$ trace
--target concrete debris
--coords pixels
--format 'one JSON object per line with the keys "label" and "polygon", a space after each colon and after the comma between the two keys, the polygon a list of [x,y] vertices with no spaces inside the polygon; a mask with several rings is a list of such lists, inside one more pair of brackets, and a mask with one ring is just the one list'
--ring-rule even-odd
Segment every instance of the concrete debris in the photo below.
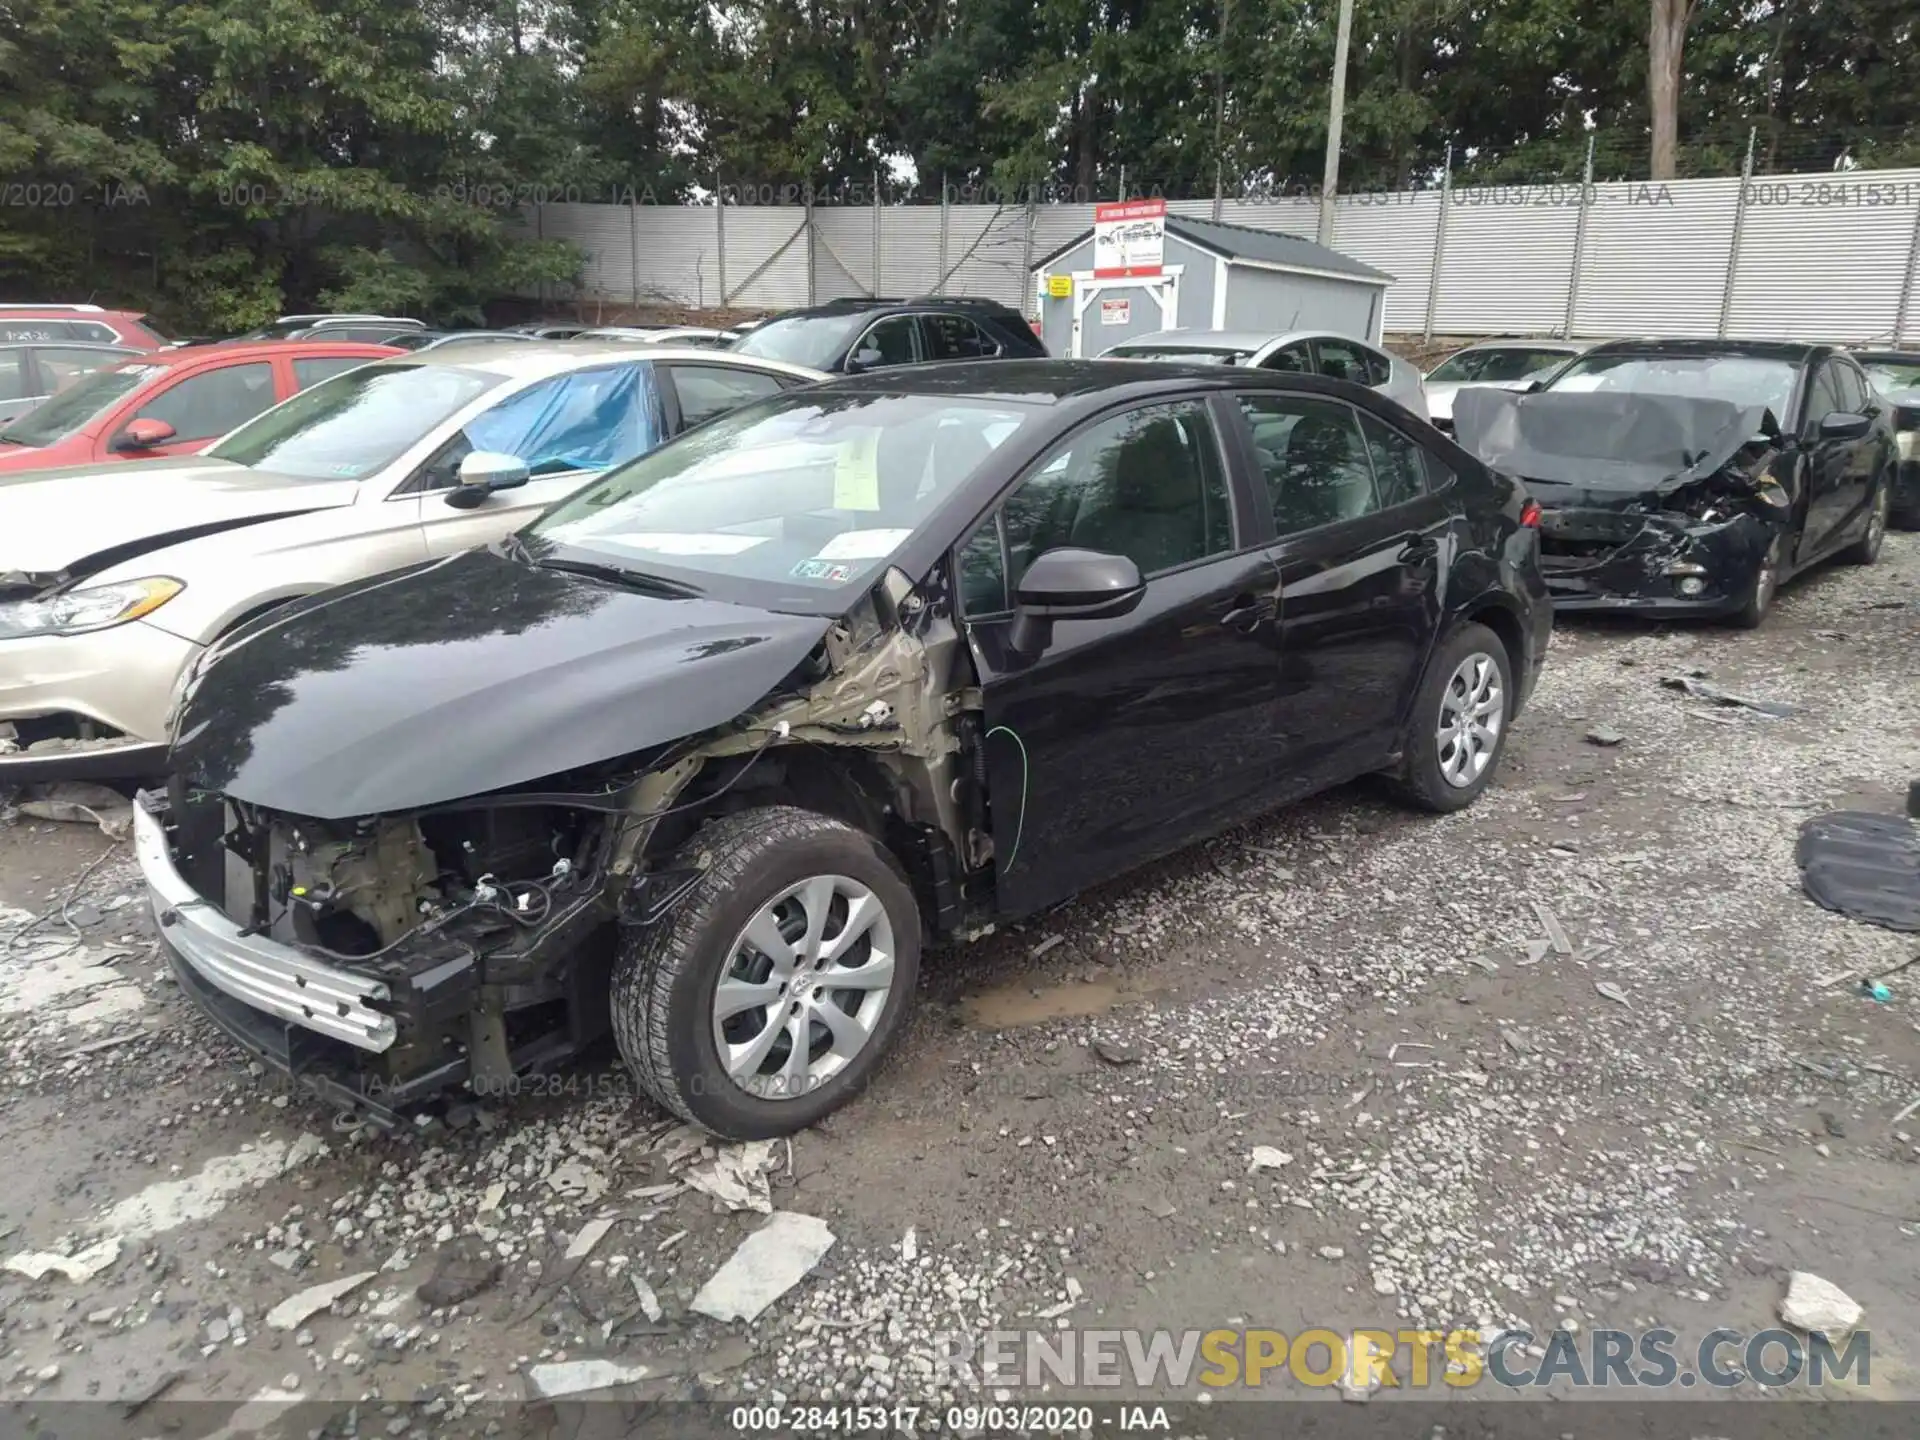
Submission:
{"label": "concrete debris", "polygon": [[1561,956],[1573,955],[1574,948],[1567,933],[1551,909],[1540,902],[1534,902],[1533,908],[1542,925],[1544,933],[1554,951]]}
{"label": "concrete debris", "polygon": [[606,1217],[589,1221],[583,1225],[565,1252],[563,1258],[567,1260],[579,1260],[588,1256],[612,1228],[619,1217]]}
{"label": "concrete debris", "polygon": [[607,1389],[642,1381],[658,1373],[655,1368],[644,1364],[619,1362],[605,1359],[590,1359],[533,1365],[526,1374],[533,1397],[550,1399]]}
{"label": "concrete debris", "polygon": [[1466,956],[1466,963],[1480,969],[1489,974],[1497,974],[1499,970],[1499,965],[1483,955]]}
{"label": "concrete debris", "polygon": [[355,1273],[308,1288],[281,1302],[267,1313],[265,1323],[270,1329],[295,1330],[311,1317],[328,1309],[336,1302],[374,1277],[379,1272],[370,1270]]}
{"label": "concrete debris", "polygon": [[486,1189],[477,1208],[479,1213],[488,1213],[496,1210],[504,1198],[507,1188],[504,1182],[495,1182]]}
{"label": "concrete debris", "polygon": [[[132,807],[123,796],[104,786],[77,782],[30,787],[27,798],[16,806],[21,815],[62,823],[92,823],[111,839],[122,840],[132,834]],[[68,748],[80,748],[78,741]],[[28,746],[29,753],[40,747]]]}
{"label": "concrete debris", "polygon": [[185,1377],[185,1370],[171,1369],[162,1373],[142,1391],[126,1400],[121,1409],[122,1418],[132,1418],[148,1405],[158,1399]]}
{"label": "concrete debris", "polygon": [[1779,1306],[1780,1318],[1787,1324],[1809,1334],[1821,1334],[1831,1339],[1837,1339],[1852,1331],[1863,1317],[1863,1307],[1835,1285],[1809,1272],[1795,1271],[1790,1274],[1787,1291]]}
{"label": "concrete debris", "polygon": [[110,1236],[70,1256],[49,1252],[25,1252],[9,1257],[3,1266],[7,1270],[36,1280],[52,1273],[57,1273],[76,1283],[85,1283],[113,1266],[121,1255],[121,1240],[116,1236]]}
{"label": "concrete debris", "polygon": [[718,1152],[709,1163],[691,1168],[684,1176],[686,1185],[718,1200],[732,1211],[751,1210],[764,1214],[772,1214],[767,1168],[772,1164],[775,1141],[763,1140],[728,1147]]}
{"label": "concrete debris", "polygon": [[554,1168],[546,1177],[546,1183],[557,1193],[566,1197],[581,1200],[588,1204],[594,1204],[604,1197],[609,1187],[606,1178],[577,1161],[570,1160]]}
{"label": "concrete debris", "polygon": [[1264,1169],[1278,1169],[1292,1163],[1293,1156],[1274,1147],[1261,1145],[1253,1147],[1249,1156],[1248,1173],[1255,1173]]}
{"label": "concrete debris", "polygon": [[1064,943],[1065,937],[1059,934],[1054,934],[1045,938],[1030,951],[1030,959],[1039,959],[1058,946]]}
{"label": "concrete debris", "polygon": [[1094,1039],[1092,1047],[1096,1056],[1108,1064],[1116,1066],[1128,1066],[1138,1062],[1140,1055],[1136,1049],[1103,1037]]}
{"label": "concrete debris", "polygon": [[1344,1258],[1344,1248],[1337,1246],[1328,1245],[1320,1247],[1317,1252],[1321,1258],[1331,1261],[1336,1261]]}
{"label": "concrete debris", "polygon": [[823,1220],[785,1210],[773,1216],[743,1242],[695,1296],[691,1307],[695,1312],[723,1322],[738,1319],[752,1321],[806,1276],[833,1245],[835,1238]]}
{"label": "concrete debris", "polygon": [[656,1323],[661,1320],[664,1312],[655,1292],[649,1283],[642,1277],[637,1274],[631,1277],[632,1283],[641,1312],[650,1323]]}
{"label": "concrete debris", "polygon": [[1610,1000],[1623,1006],[1631,1006],[1631,1000],[1619,986],[1607,981],[1597,981],[1594,987],[1597,993]]}
{"label": "concrete debris", "polygon": [[432,1274],[416,1288],[416,1295],[425,1304],[434,1308],[441,1308],[461,1303],[493,1285],[499,1278],[501,1267],[499,1260],[478,1236],[462,1235],[444,1243],[435,1254]]}
{"label": "concrete debris", "polygon": [[1553,947],[1551,939],[1541,938],[1525,942],[1526,958],[1517,963],[1525,965],[1539,964]]}
{"label": "concrete debris", "polygon": [[1599,724],[1592,727],[1587,733],[1585,738],[1589,743],[1606,748],[1616,747],[1622,744],[1626,737],[1622,732],[1610,726]]}
{"label": "concrete debris", "polygon": [[901,1257],[904,1262],[911,1263],[918,1259],[917,1237],[915,1228],[910,1226],[904,1234],[901,1246]]}

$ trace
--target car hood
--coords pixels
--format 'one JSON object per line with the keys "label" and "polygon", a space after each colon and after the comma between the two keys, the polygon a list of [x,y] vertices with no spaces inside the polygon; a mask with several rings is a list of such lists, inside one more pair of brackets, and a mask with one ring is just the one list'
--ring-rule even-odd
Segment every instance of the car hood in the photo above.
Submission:
{"label": "car hood", "polygon": [[658,597],[477,550],[316,596],[244,632],[214,659],[190,689],[178,720],[172,763],[189,784],[281,812],[329,820],[409,810],[461,799],[643,751],[732,721],[778,686],[824,637],[831,619],[780,614],[711,600]]}
{"label": "car hood", "polygon": [[301,513],[353,502],[358,482],[297,480],[199,456],[57,468],[0,478],[0,584],[10,577],[56,577],[89,572],[94,557],[117,556],[273,516]]}
{"label": "car hood", "polygon": [[1778,425],[1767,408],[1701,398],[1615,392],[1516,392],[1488,386],[1464,386],[1453,399],[1455,441],[1491,467],[1525,480],[1530,486],[1565,487],[1617,499],[1670,493],[1715,473],[1763,434],[1778,435]]}

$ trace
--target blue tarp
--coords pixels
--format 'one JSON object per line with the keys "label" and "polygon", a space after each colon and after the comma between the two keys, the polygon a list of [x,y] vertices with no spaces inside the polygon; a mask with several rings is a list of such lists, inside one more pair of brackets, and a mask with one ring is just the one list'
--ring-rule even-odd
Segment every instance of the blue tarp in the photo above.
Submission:
{"label": "blue tarp", "polygon": [[468,422],[464,430],[473,450],[510,454],[526,460],[534,475],[572,470],[601,470],[644,453],[657,444],[652,366],[628,363],[577,372],[537,384]]}

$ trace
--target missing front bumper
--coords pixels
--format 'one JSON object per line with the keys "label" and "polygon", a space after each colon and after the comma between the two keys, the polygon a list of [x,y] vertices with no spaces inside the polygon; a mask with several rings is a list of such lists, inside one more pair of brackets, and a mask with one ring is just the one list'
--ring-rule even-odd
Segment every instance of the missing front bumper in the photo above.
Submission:
{"label": "missing front bumper", "polygon": [[1645,513],[1569,508],[1543,512],[1541,567],[1555,608],[1562,610],[1618,610],[1638,613],[1704,616],[1734,611],[1748,600],[1776,528],[1745,512],[1722,522],[1701,522],[1678,512]]}

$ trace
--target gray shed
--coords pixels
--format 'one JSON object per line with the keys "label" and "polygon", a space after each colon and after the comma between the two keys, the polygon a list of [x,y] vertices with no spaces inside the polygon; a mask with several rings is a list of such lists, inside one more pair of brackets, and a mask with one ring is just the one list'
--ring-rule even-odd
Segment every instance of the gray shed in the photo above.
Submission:
{"label": "gray shed", "polygon": [[1160,275],[1095,275],[1093,228],[1041,258],[1032,269],[1042,340],[1054,356],[1096,356],[1112,345],[1153,332],[1176,328],[1249,331],[1325,330],[1381,343],[1385,292],[1395,277],[1296,235],[1166,214]]}

